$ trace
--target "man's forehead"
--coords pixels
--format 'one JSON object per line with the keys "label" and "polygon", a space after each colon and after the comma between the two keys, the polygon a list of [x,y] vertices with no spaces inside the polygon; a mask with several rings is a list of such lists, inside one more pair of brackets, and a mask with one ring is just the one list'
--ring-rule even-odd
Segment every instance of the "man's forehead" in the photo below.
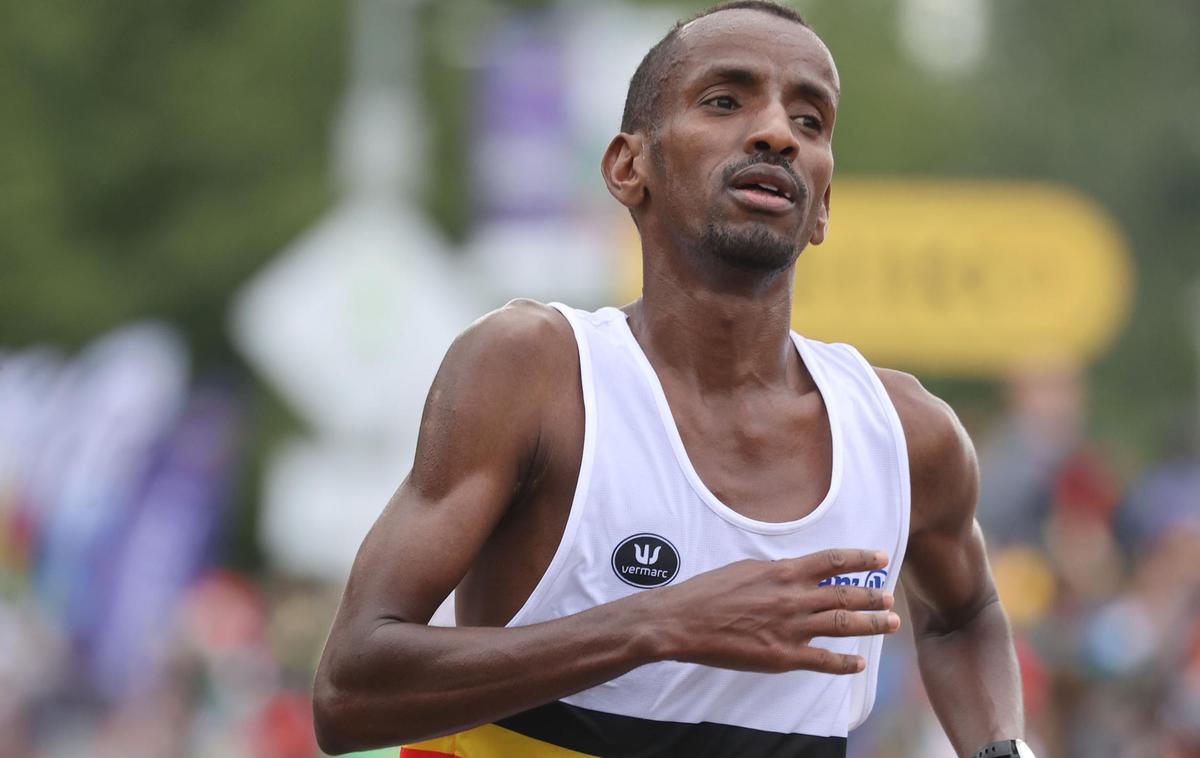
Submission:
{"label": "man's forehead", "polygon": [[775,62],[807,68],[811,73],[824,79],[832,85],[835,95],[840,91],[839,77],[831,54],[821,39],[810,29],[798,23],[754,9],[732,9],[713,13],[690,22],[679,30],[678,63],[710,61],[716,56],[723,58],[739,54],[758,59],[771,55]]}

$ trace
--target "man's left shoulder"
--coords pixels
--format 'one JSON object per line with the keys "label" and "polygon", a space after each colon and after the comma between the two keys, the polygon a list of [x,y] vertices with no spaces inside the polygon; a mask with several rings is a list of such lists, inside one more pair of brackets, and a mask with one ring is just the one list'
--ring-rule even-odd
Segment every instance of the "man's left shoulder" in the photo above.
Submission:
{"label": "man's left shoulder", "polygon": [[927,390],[915,376],[904,372],[881,368],[874,368],[896,409],[906,438],[914,505],[921,503],[962,503],[973,508],[978,489],[978,467],[973,444],[955,412],[949,404]]}

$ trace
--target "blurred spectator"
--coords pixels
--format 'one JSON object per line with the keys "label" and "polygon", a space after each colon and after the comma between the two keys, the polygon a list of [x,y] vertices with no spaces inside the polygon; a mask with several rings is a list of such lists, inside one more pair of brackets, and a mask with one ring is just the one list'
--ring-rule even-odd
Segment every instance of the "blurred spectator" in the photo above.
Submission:
{"label": "blurred spectator", "polygon": [[979,443],[980,464],[983,474],[978,517],[992,547],[996,548],[1015,542],[1036,543],[1042,540],[1041,528],[1051,510],[1057,473],[1082,446],[1086,395],[1079,367],[1064,363],[1049,363],[1024,367],[1010,375],[1006,387],[1007,412],[1000,422]]}
{"label": "blurred spectator", "polygon": [[1147,469],[1133,486],[1119,513],[1120,532],[1123,544],[1135,555],[1143,555],[1162,534],[1176,530],[1184,530],[1200,533],[1200,414],[1184,412],[1179,415],[1157,463]]}

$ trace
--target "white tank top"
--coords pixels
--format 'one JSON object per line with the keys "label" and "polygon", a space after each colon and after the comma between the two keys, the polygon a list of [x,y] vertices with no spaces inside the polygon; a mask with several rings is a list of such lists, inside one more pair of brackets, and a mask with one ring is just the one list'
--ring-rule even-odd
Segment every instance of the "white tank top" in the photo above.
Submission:
{"label": "white tank top", "polygon": [[[633,336],[623,311],[609,307],[590,313],[552,303],[569,320],[578,344],[585,418],[582,460],[569,517],[560,543],[541,580],[507,626],[528,625],[566,616],[654,587],[677,583],[741,559],[789,559],[832,547],[879,549],[892,557],[887,570],[839,577],[833,581],[894,589],[908,536],[910,493],[906,442],[894,407],[876,373],[853,347],[791,336],[826,405],[832,438],[832,473],[829,493],[810,514],[791,522],[763,522],[743,516],[722,503],[701,480],[688,457],[656,373]],[[419,746],[440,755],[617,756],[845,756],[845,735],[867,717],[874,699],[882,636],[816,639],[811,644],[866,658],[866,670],[851,676],[800,671],[778,674],[747,673],[673,661],[653,663],[533,711]]]}

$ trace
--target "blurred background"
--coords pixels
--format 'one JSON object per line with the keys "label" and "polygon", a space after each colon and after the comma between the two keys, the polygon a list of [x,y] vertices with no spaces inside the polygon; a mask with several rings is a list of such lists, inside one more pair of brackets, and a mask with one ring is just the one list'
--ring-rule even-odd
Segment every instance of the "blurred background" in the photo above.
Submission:
{"label": "blurred background", "polygon": [[[310,679],[358,542],[410,466],[423,396],[449,340],[474,319],[517,295],[593,307],[636,298],[639,267],[635,230],[598,179],[599,155],[617,129],[628,79],[643,53],[697,3],[465,0],[67,2],[49,0],[0,8],[0,735],[0,756],[313,756]],[[812,336],[856,342],[873,362],[912,371],[957,408],[979,447],[985,485],[979,509],[1001,593],[1016,628],[1032,740],[1047,756],[1200,756],[1200,79],[1200,9],[1193,0],[1100,4],[1079,0],[809,0],[797,4],[835,53],[842,79],[830,240],[798,265],[795,328]],[[916,677],[909,640],[889,640],[873,717],[849,739],[853,758],[950,757]]]}

